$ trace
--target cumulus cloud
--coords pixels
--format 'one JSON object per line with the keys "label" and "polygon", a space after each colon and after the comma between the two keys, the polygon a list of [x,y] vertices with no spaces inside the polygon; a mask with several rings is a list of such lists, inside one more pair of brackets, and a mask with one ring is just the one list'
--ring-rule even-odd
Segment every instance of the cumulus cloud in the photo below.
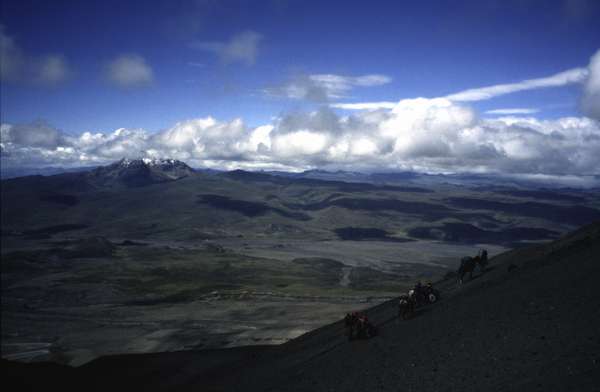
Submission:
{"label": "cumulus cloud", "polygon": [[20,48],[12,37],[6,34],[4,26],[0,24],[0,80],[5,82],[26,83],[31,83],[43,85],[55,85],[67,80],[71,74],[70,68],[64,56],[57,54],[38,56],[32,56],[27,54]]}
{"label": "cumulus cloud", "polygon": [[296,99],[303,99],[318,102],[325,102],[332,99],[338,99],[346,97],[349,92],[356,87],[369,87],[378,86],[390,83],[392,80],[389,76],[378,74],[370,74],[359,76],[348,76],[333,74],[312,74],[308,75],[299,75],[282,85],[266,89],[267,95]]}
{"label": "cumulus cloud", "polygon": [[38,121],[33,123],[27,124],[10,125],[4,124],[2,128],[2,140],[3,144],[12,144],[25,147],[39,147],[52,149],[64,143],[64,138],[61,132],[43,121]]}
{"label": "cumulus cloud", "polygon": [[152,68],[148,65],[142,56],[135,54],[124,54],[114,59],[107,64],[106,71],[106,76],[108,80],[118,87],[129,88],[143,87],[152,83],[154,79]]}
{"label": "cumulus cloud", "polygon": [[584,89],[581,103],[583,112],[590,117],[600,120],[600,49],[592,57],[589,66],[588,65],[589,72],[588,76],[584,83]]}
{"label": "cumulus cloud", "polygon": [[259,50],[259,45],[264,36],[254,31],[249,30],[242,32],[231,37],[229,41],[223,42],[213,41],[209,42],[205,41],[199,42],[195,42],[190,45],[192,48],[215,53],[225,65],[238,62],[243,64],[250,65],[255,64]]}
{"label": "cumulus cloud", "polygon": [[104,133],[84,133],[78,136],[69,136],[43,123],[2,126],[2,163],[11,166],[76,165],[103,164],[125,157],[170,157],[183,160],[193,165],[218,168],[275,168],[287,170],[300,170],[314,168],[379,171],[384,170],[410,170],[430,172],[487,172],[518,176],[575,177],[600,174],[600,125],[594,119],[571,117],[543,121],[532,117],[501,117],[490,119],[480,118],[472,108],[441,98],[432,99],[419,98],[402,100],[391,111],[368,111],[349,116],[340,116],[327,107],[311,112],[292,113],[278,118],[272,123],[250,128],[240,119],[222,122],[210,117],[182,121],[155,134],[142,129],[121,129]]}

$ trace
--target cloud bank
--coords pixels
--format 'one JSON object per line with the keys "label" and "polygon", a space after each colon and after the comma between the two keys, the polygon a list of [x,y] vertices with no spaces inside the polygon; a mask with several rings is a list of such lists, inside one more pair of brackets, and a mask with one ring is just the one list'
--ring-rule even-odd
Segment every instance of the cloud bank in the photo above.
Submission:
{"label": "cloud bank", "polygon": [[600,124],[592,119],[571,117],[554,120],[539,120],[534,118],[506,117],[482,120],[472,108],[442,98],[430,99],[419,98],[399,101],[391,111],[362,112],[351,116],[339,116],[327,107],[308,113],[293,113],[277,118],[273,123],[250,128],[240,119],[222,122],[210,117],[182,121],[167,129],[154,133],[141,129],[123,129],[102,133],[86,132],[78,136],[68,135],[43,123],[19,125],[2,125],[1,153],[3,165],[16,167],[57,165],[72,166],[103,164],[125,157],[170,157],[183,160],[195,166],[226,169],[241,168],[253,169],[262,168],[297,170],[316,168],[374,171],[397,170],[411,170],[429,172],[472,172],[540,176],[569,176],[600,175]]}

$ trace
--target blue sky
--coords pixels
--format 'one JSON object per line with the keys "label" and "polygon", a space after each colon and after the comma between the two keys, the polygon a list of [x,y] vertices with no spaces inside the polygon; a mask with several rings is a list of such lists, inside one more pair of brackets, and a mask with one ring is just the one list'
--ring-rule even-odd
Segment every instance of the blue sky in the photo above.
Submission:
{"label": "blue sky", "polygon": [[[150,134],[170,129],[178,122],[209,117],[225,123],[240,117],[249,130],[297,113],[314,111],[326,107],[341,118],[356,112],[339,109],[343,103],[396,102],[404,99],[444,97],[464,90],[548,77],[567,70],[587,68],[600,45],[600,3],[592,0],[528,1],[445,1],[419,2],[397,1],[381,2],[272,0],[268,1],[84,1],[2,1],[3,75],[0,104],[2,123],[14,126],[40,120],[69,136],[77,136],[86,131],[107,134],[119,128],[141,128]],[[519,109],[541,121],[582,115],[580,101],[587,70],[578,79],[547,88],[533,88],[466,103],[480,117],[491,117],[490,110]]]}
{"label": "blue sky", "polygon": [[[24,122],[41,118],[69,132],[115,129],[121,127],[166,128],[181,119],[210,115],[225,119],[241,116],[252,125],[259,125],[283,111],[298,107],[303,103],[263,96],[260,91],[266,87],[284,82],[295,73],[329,73],[344,75],[383,74],[392,77],[392,83],[374,88],[355,90],[345,101],[388,101],[420,96],[434,97],[469,88],[544,76],[586,64],[600,42],[600,28],[595,24],[600,16],[598,2],[581,2],[582,14],[569,9],[569,2],[539,2],[531,1],[415,2],[387,2],[368,4],[361,2],[250,1],[226,2],[87,2],[4,1],[2,19],[5,30],[31,56],[59,53],[65,56],[74,73],[65,83],[51,88],[19,84],[2,84],[2,116],[4,122]],[[105,63],[126,52],[143,56],[154,71],[154,82],[145,88],[124,90],[116,89],[103,79],[102,70]],[[194,41],[226,41],[236,34],[250,30],[262,34],[255,63],[251,67],[241,61],[224,65],[213,53],[190,48]],[[550,116],[574,110],[572,103],[573,91],[546,90],[539,94],[520,94],[481,104],[483,108],[523,106],[545,107],[544,114]]]}

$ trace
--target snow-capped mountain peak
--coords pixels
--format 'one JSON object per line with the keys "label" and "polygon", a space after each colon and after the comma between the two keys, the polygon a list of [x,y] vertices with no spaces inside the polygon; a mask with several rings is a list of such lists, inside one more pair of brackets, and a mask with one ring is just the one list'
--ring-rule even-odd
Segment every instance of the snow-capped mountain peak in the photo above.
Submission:
{"label": "snow-capped mountain peak", "polygon": [[194,175],[194,170],[183,162],[173,159],[144,158],[140,159],[134,159],[124,158],[114,163],[106,166],[100,167],[92,171],[89,176],[95,183],[103,185],[118,184],[129,186],[142,186],[154,183],[171,181]]}
{"label": "snow-capped mountain peak", "polygon": [[142,158],[142,162],[147,165],[150,166],[175,165],[176,164],[184,164],[183,162],[173,159],[169,159],[149,158]]}

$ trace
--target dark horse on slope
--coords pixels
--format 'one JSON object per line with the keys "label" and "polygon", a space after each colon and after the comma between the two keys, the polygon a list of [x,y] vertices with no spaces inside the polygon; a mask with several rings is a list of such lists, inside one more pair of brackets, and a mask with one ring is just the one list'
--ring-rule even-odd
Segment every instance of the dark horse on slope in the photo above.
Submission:
{"label": "dark horse on slope", "polygon": [[457,272],[458,274],[459,283],[463,284],[463,279],[466,274],[469,273],[469,279],[472,279],[473,272],[476,266],[479,265],[481,271],[483,272],[488,260],[487,257],[487,250],[482,249],[477,256],[473,257],[467,256],[462,258],[460,266]]}

